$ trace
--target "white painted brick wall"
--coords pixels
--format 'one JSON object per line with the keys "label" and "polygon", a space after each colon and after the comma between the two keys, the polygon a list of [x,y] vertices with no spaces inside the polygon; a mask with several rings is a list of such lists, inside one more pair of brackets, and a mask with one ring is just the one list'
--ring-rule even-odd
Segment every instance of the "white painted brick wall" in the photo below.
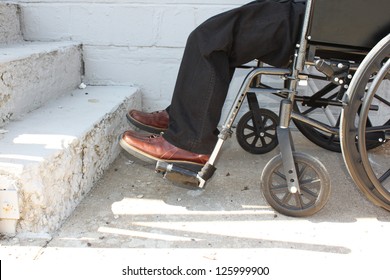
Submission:
{"label": "white painted brick wall", "polygon": [[140,87],[144,95],[143,103],[146,110],[160,109],[169,104],[174,86],[179,65],[187,37],[194,28],[209,17],[224,11],[249,2],[245,0],[228,1],[212,0],[139,0],[135,1],[127,0],[107,0],[103,2],[90,0],[77,1],[73,0],[32,0],[28,1],[19,1],[22,13],[22,31],[26,40],[74,40],[84,43],[84,56],[86,72],[84,79],[87,83],[100,85],[104,84],[125,85],[134,84]]}

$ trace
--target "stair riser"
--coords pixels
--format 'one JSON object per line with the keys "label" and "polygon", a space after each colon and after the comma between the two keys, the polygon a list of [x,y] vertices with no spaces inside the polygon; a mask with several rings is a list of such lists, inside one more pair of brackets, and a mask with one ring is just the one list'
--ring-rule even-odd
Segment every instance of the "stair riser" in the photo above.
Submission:
{"label": "stair riser", "polygon": [[15,4],[5,3],[0,3],[0,44],[8,44],[23,41],[21,30],[20,23],[20,11],[19,7]]}
{"label": "stair riser", "polygon": [[27,113],[40,107],[48,101],[56,98],[74,89],[81,83],[82,67],[82,59],[81,46],[77,45],[71,47],[63,48],[49,52],[35,54],[16,60],[0,63],[0,127],[11,120],[22,118]]}
{"label": "stair riser", "polygon": [[40,165],[25,171],[26,176],[22,176],[20,182],[23,190],[21,196],[23,200],[20,206],[22,219],[17,228],[17,232],[52,232],[59,228],[62,223],[73,211],[78,204],[86,195],[119,153],[119,147],[117,143],[117,138],[118,134],[124,131],[127,124],[123,117],[130,106],[124,103],[114,114],[103,120],[81,139],[75,141],[63,152],[54,156]]}
{"label": "stair riser", "polygon": [[[4,135],[2,153],[5,157],[0,161],[0,173],[7,185],[2,187],[6,189],[16,188],[18,193],[20,217],[16,229],[16,233],[51,233],[58,229],[79,203],[87,194],[120,152],[118,141],[119,135],[129,127],[125,116],[130,108],[141,108],[141,96],[139,92],[134,90],[128,97],[121,93],[114,98],[118,104],[109,109],[101,108],[98,102],[107,103],[110,96],[110,89],[106,92],[109,97],[91,98],[92,102],[99,101],[86,111],[100,110],[97,120],[92,122],[83,118],[84,112],[77,114],[83,109],[74,109],[67,105],[56,111],[57,105],[46,111],[54,115],[47,114],[48,128],[26,130],[25,135],[18,132],[11,135]],[[64,113],[63,117],[69,119],[74,118],[74,121],[65,121],[61,124],[56,120],[61,117],[61,109]],[[24,131],[21,123],[18,127],[10,126],[10,131]],[[57,137],[64,140],[54,141],[55,145],[50,146],[50,137]],[[36,120],[45,119],[46,113],[42,114],[40,109],[33,113],[41,114]],[[33,115],[27,126],[32,126],[36,122]],[[41,142],[33,138],[44,135]],[[92,96],[91,89],[87,88],[89,92],[86,98]],[[73,101],[81,103],[79,98]],[[76,124],[77,120],[83,125]],[[38,142],[46,144],[33,144]],[[75,129],[71,127],[73,122]]]}

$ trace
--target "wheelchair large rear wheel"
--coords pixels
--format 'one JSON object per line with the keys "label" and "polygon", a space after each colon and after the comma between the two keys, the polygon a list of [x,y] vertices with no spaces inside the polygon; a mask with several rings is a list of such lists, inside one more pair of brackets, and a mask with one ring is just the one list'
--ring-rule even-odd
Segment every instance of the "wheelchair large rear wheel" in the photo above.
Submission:
{"label": "wheelchair large rear wheel", "polygon": [[[350,90],[348,93],[348,103],[343,110],[340,130],[341,144],[344,160],[348,170],[352,178],[361,191],[365,194],[370,201],[390,211],[390,96],[390,34],[374,47],[363,61],[350,84]],[[375,149],[369,150],[365,147],[371,141],[379,140],[383,144]]]}
{"label": "wheelchair large rear wheel", "polygon": [[329,199],[331,188],[329,175],[322,163],[313,157],[302,153],[294,153],[293,156],[297,171],[298,180],[299,180],[300,191],[295,193],[290,192],[288,188],[281,155],[276,156],[267,164],[262,173],[261,180],[261,188],[263,195],[272,208],[280,213],[288,216],[299,217],[303,217],[313,215],[322,209]]}

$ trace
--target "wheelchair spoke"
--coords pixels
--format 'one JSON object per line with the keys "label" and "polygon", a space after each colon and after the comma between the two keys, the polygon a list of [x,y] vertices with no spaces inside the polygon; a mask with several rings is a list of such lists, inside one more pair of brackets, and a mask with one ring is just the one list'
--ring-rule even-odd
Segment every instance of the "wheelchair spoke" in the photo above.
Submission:
{"label": "wheelchair spoke", "polygon": [[286,176],[282,173],[280,171],[276,171],[275,173],[274,171],[274,174],[283,179],[286,181],[287,181]]}
{"label": "wheelchair spoke", "polygon": [[301,181],[301,180],[303,177],[305,175],[307,166],[302,166],[300,170],[296,171],[298,172],[298,179],[300,183]]}
{"label": "wheelchair spoke", "polygon": [[266,140],[265,142],[265,137],[260,137],[261,142],[263,146],[267,145]]}
{"label": "wheelchair spoke", "polygon": [[261,126],[264,127],[267,122],[270,121],[270,118],[266,116],[265,116],[261,118]]}
{"label": "wheelchair spoke", "polygon": [[244,125],[244,129],[249,129],[247,130],[255,131],[255,127],[253,125],[249,125],[248,123]]}
{"label": "wheelchair spoke", "polygon": [[388,169],[379,179],[378,178],[379,182],[383,184],[390,176],[390,169]]}
{"label": "wheelchair spoke", "polygon": [[254,137],[251,143],[252,146],[255,146],[258,141],[259,137],[258,136],[254,136]]}
{"label": "wheelchair spoke", "polygon": [[288,184],[283,184],[275,186],[273,184],[272,188],[272,192],[275,193],[281,193],[288,192],[287,185]]}
{"label": "wheelchair spoke", "polygon": [[267,126],[266,125],[264,129],[265,131],[272,130],[276,130],[276,124],[271,124]]}
{"label": "wheelchair spoke", "polygon": [[250,132],[252,133],[249,133],[243,136],[244,139],[246,140],[252,137],[255,137],[256,135],[256,133],[254,132]]}
{"label": "wheelchair spoke", "polygon": [[292,193],[288,192],[287,191],[284,197],[283,197],[281,201],[282,201],[282,203],[286,205],[286,204],[290,204],[288,202],[290,201],[293,195]]}
{"label": "wheelchair spoke", "polygon": [[299,209],[303,209],[304,207],[304,203],[302,198],[300,194],[299,193],[295,193],[294,195],[297,206]]}
{"label": "wheelchair spoke", "polygon": [[265,133],[265,136],[271,138],[271,139],[275,139],[276,137],[276,135],[275,134]]}
{"label": "wheelchair spoke", "polygon": [[300,186],[305,186],[303,187],[310,185],[317,184],[315,183],[320,183],[320,179],[318,178],[312,178],[301,182],[300,180]]}
{"label": "wheelchair spoke", "polygon": [[375,100],[376,99],[388,106],[390,106],[390,102],[380,96],[376,94],[374,96]]}
{"label": "wheelchair spoke", "polygon": [[302,195],[304,195],[309,199],[308,197],[311,197],[310,201],[315,201],[317,199],[318,195],[307,188],[303,186],[300,186],[300,190]]}

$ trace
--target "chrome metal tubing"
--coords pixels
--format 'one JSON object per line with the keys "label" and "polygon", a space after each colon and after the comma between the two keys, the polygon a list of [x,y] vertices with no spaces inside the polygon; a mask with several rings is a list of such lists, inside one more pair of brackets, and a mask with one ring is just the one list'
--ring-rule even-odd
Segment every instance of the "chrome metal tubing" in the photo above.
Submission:
{"label": "chrome metal tubing", "polygon": [[307,0],[305,14],[302,28],[302,32],[299,45],[299,48],[297,60],[295,66],[295,70],[300,71],[302,71],[304,67],[307,47],[308,33],[308,32],[310,20],[310,16],[312,9],[313,4],[313,0]]}
{"label": "chrome metal tubing", "polygon": [[[290,69],[284,68],[261,67],[263,68],[255,68],[247,74],[235,99],[231,108],[223,125],[223,129],[230,129],[241,106],[245,98],[248,91],[253,91],[250,87],[250,83],[256,76],[261,75],[268,75],[281,76],[290,75],[291,73]],[[274,91],[264,91],[264,93],[269,93]]]}
{"label": "chrome metal tubing", "polygon": [[291,112],[291,118],[302,122],[318,129],[325,132],[337,135],[339,134],[339,129],[337,128],[332,127],[317,121],[313,119],[297,113],[293,112]]}
{"label": "chrome metal tubing", "polygon": [[[216,160],[218,156],[224,142],[231,134],[231,128],[239,110],[246,96],[248,91],[254,91],[250,87],[251,83],[253,79],[260,75],[266,75],[283,76],[290,75],[291,73],[290,69],[284,68],[262,67],[252,69],[247,75],[242,83],[239,91],[225,120],[220,133],[219,138],[213,150],[207,163],[206,164],[214,166]],[[205,188],[206,180],[202,179],[202,171],[199,171],[197,177],[199,181],[199,188]],[[271,93],[276,91],[271,89],[262,91],[260,92],[264,93]],[[277,90],[280,92],[283,92],[282,88]]]}

